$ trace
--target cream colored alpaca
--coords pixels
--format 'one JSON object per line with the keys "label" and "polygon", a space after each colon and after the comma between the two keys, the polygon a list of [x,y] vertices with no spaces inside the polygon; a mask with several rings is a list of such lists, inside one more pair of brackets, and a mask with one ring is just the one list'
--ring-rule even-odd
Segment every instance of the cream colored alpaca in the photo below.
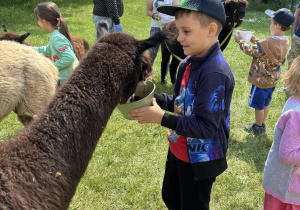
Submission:
{"label": "cream colored alpaca", "polygon": [[55,93],[58,80],[58,71],[51,61],[30,47],[11,41],[0,41],[0,117],[0,121],[8,115],[12,111],[16,112],[21,123],[27,125],[33,118],[33,116],[37,114],[49,103],[50,99]]}

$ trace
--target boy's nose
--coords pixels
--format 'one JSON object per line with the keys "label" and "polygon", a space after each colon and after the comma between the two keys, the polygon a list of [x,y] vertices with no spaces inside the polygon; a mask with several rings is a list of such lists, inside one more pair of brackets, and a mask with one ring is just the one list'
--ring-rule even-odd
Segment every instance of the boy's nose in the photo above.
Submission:
{"label": "boy's nose", "polygon": [[179,32],[177,39],[178,43],[179,42],[183,41],[183,39],[181,35],[180,34]]}

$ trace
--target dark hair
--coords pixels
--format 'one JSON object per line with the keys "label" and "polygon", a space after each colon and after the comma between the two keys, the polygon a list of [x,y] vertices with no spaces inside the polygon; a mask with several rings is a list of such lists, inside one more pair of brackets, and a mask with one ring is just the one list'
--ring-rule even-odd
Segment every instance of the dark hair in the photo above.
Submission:
{"label": "dark hair", "polygon": [[52,27],[59,29],[59,32],[65,36],[71,43],[72,45],[72,40],[71,40],[67,24],[64,20],[61,19],[61,16],[60,11],[58,7],[55,3],[51,2],[41,2],[40,4],[39,2],[34,10],[34,13],[37,20],[40,19],[44,19],[50,23]]}
{"label": "dark hair", "polygon": [[279,23],[273,19],[275,26],[277,23],[280,27],[280,30],[283,31],[288,31],[291,27],[290,26],[286,26]]}
{"label": "dark hair", "polygon": [[223,27],[221,22],[214,18],[202,12],[195,11],[191,10],[183,9],[179,9],[175,14],[175,19],[177,19],[184,15],[190,16],[191,15],[194,20],[199,21],[202,27],[207,27],[209,24],[213,22],[217,24],[218,29],[217,30],[216,34],[217,38],[218,36],[221,31]]}

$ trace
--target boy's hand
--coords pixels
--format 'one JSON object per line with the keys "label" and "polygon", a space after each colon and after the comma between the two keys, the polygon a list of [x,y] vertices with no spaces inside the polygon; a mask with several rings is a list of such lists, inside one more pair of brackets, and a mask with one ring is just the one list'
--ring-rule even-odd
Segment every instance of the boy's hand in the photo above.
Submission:
{"label": "boy's hand", "polygon": [[237,32],[238,36],[234,36],[235,43],[236,41],[238,44],[241,39],[242,41],[242,37],[239,32]]}
{"label": "boy's hand", "polygon": [[164,112],[156,102],[156,100],[154,97],[152,100],[152,104],[153,106],[144,107],[133,110],[132,110],[128,116],[133,120],[137,120],[139,124],[150,123],[154,123],[161,124],[162,119],[165,112]]}
{"label": "boy's hand", "polygon": [[252,36],[250,40],[250,42],[254,43],[256,39],[257,41],[257,39],[253,34]]}

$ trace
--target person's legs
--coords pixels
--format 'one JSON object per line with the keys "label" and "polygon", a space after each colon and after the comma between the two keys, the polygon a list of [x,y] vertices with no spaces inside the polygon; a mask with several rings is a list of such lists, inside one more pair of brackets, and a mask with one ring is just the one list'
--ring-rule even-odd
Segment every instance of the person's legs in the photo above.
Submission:
{"label": "person's legs", "polygon": [[292,37],[291,43],[291,47],[289,52],[287,56],[288,65],[288,69],[289,69],[291,64],[294,59],[300,55],[300,38],[294,34]]}
{"label": "person's legs", "polygon": [[267,116],[269,112],[269,106],[265,106],[264,108],[264,112],[263,125],[265,123]]}
{"label": "person's legs", "polygon": [[255,124],[258,126],[262,126],[264,118],[264,109],[262,110],[255,109]]}
{"label": "person's legs", "polygon": [[250,123],[249,125],[245,125],[244,128],[245,131],[250,133],[253,132],[255,136],[256,135],[264,135],[265,133],[265,123],[264,125],[265,110],[264,110],[266,102],[265,103],[267,96],[268,98],[268,89],[262,89],[252,85],[252,87],[250,93],[249,101],[248,105],[253,108],[255,109],[255,122]]}
{"label": "person's legs", "polygon": [[194,177],[192,169],[190,163],[186,163],[182,162],[185,164],[181,167],[179,163],[179,175],[181,191],[180,190],[181,198],[181,209],[184,210],[209,210],[209,206],[212,186],[216,179],[215,177],[210,179],[204,180],[196,180]]}
{"label": "person's legs", "polygon": [[[151,61],[151,64],[152,66],[157,55],[159,48],[160,45],[157,45],[151,48],[149,48],[149,53]],[[158,27],[151,27],[150,33],[150,37],[151,37],[156,33],[160,31],[160,28]]]}
{"label": "person's legs", "polygon": [[215,177],[205,180],[196,180],[190,163],[185,162],[178,159],[172,154],[169,149],[166,165],[165,174],[163,183],[162,194],[163,199],[168,209],[173,210],[191,210],[195,209],[207,210],[209,209],[209,205],[212,186],[215,181]]}
{"label": "person's legs", "polygon": [[173,210],[180,210],[181,208],[180,195],[180,188],[178,172],[177,158],[171,153],[170,149],[169,149],[166,162],[165,168],[165,172],[162,189],[162,198],[164,202],[168,209]]}

